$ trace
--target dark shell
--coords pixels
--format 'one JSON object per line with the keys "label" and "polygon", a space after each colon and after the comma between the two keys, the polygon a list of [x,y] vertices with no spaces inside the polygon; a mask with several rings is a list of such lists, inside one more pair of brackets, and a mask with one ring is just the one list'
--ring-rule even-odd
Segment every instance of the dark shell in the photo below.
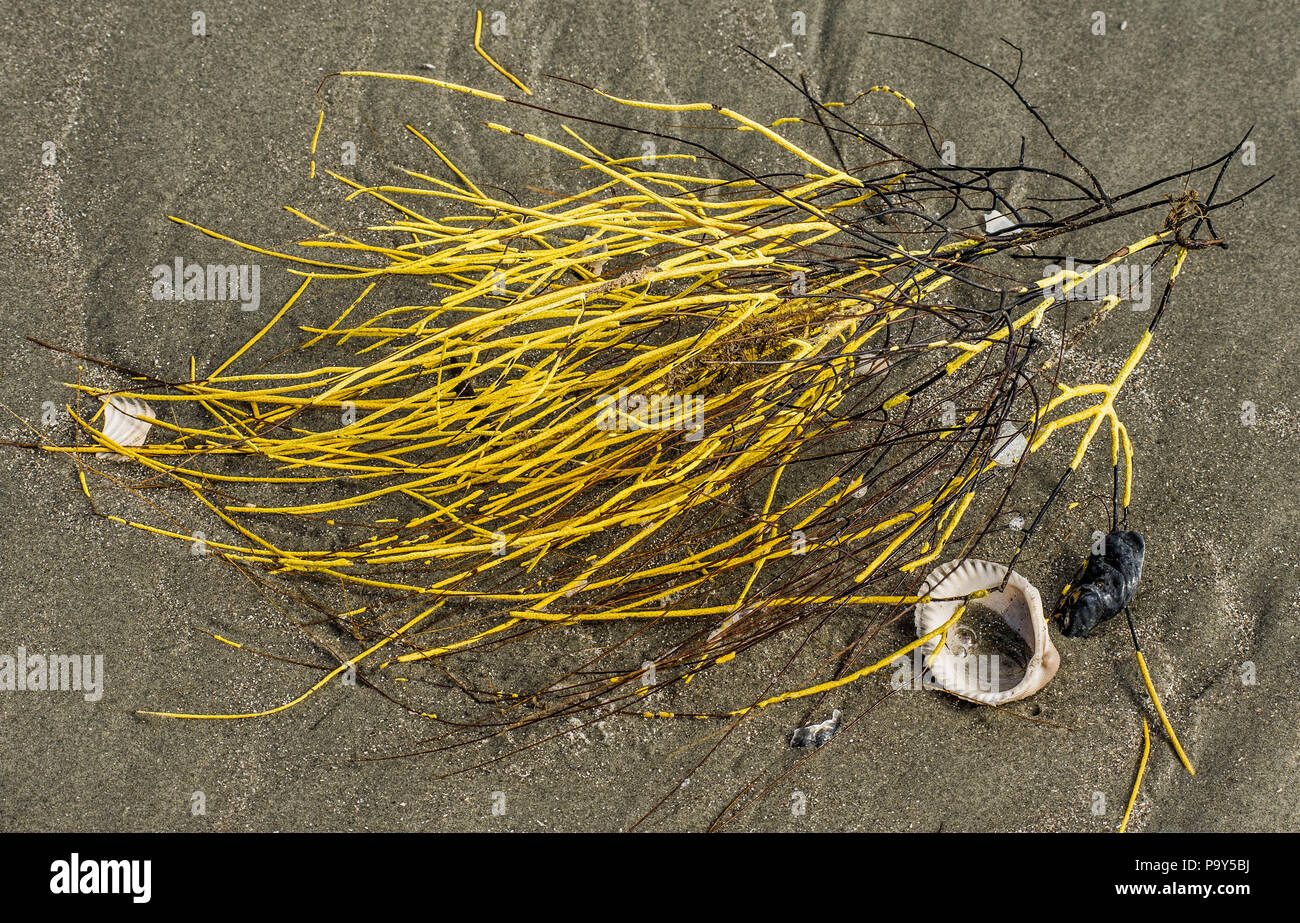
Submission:
{"label": "dark shell", "polygon": [[1090,554],[1080,581],[1067,595],[1063,606],[1062,633],[1069,637],[1087,637],[1100,623],[1113,617],[1131,603],[1136,594],[1141,577],[1145,546],[1144,538],[1139,533],[1116,530],[1106,535],[1104,555]]}

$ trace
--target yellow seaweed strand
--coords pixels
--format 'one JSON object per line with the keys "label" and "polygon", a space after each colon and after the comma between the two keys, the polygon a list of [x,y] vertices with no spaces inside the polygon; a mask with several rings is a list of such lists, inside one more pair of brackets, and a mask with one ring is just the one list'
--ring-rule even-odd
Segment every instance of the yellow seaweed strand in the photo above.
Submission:
{"label": "yellow seaweed strand", "polygon": [[1149,724],[1144,716],[1143,721],[1143,749],[1136,776],[1123,818],[1118,828],[1118,833],[1125,833],[1128,825],[1147,765],[1150,753],[1150,741]]}

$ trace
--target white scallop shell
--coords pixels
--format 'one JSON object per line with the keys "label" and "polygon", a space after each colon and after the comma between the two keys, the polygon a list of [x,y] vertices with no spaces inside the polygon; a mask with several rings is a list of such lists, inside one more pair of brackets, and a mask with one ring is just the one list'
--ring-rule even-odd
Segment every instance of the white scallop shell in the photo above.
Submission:
{"label": "white scallop shell", "polygon": [[[145,444],[152,422],[156,418],[148,404],[142,400],[113,395],[109,397],[100,396],[104,403],[104,418],[102,432],[106,437],[121,446],[140,446]],[[98,452],[96,458],[118,461],[129,461],[129,457],[113,452]]]}
{"label": "white scallop shell", "polygon": [[[957,697],[984,704],[997,705],[1027,697],[1040,690],[1056,675],[1061,659],[1049,636],[1040,595],[1034,586],[1020,574],[1012,571],[1005,588],[978,600],[979,604],[997,613],[1024,640],[1030,654],[1022,676],[1018,668],[1006,669],[1003,663],[1008,658],[999,658],[996,679],[983,689],[978,679],[994,679],[971,668],[973,658],[955,650],[951,638],[929,664],[934,684]],[[998,588],[1009,571],[1003,564],[975,559],[964,559],[943,564],[928,574],[919,594],[936,597],[933,601],[915,605],[915,624],[918,638],[936,629],[950,619],[963,600],[975,591]],[[938,647],[939,637],[924,643],[921,649],[927,657]]]}

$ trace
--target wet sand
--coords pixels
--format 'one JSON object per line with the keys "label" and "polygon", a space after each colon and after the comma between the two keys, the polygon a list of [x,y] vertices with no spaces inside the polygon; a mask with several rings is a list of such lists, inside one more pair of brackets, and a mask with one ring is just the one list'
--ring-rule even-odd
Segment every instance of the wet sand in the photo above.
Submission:
{"label": "wet sand", "polygon": [[[972,162],[1014,161],[1022,131],[1045,162],[1049,146],[1003,84],[941,54],[864,35],[866,29],[919,35],[1011,71],[1016,61],[1002,36],[1026,50],[1020,85],[1074,152],[1116,190],[1217,157],[1254,124],[1258,164],[1233,169],[1234,190],[1276,172],[1274,183],[1217,221],[1232,249],[1193,254],[1150,354],[1119,404],[1138,450],[1133,517],[1149,545],[1137,619],[1164,704],[1199,772],[1189,778],[1158,730],[1131,828],[1143,831],[1297,830],[1300,804],[1296,465],[1300,419],[1298,301],[1285,267],[1294,254],[1300,26],[1286,4],[1140,3],[1095,36],[1086,12],[1048,4],[806,3],[807,36],[792,36],[786,6],[514,3],[488,50],[541,92],[548,71],[638,98],[717,102],[764,118],[792,113],[799,103],[735,49],[743,44],[836,99],[884,82],[909,94]],[[621,721],[447,780],[439,757],[357,763],[392,742],[416,741],[429,730],[366,689],[331,688],[291,711],[263,720],[224,723],[141,720],[133,708],[244,709],[276,705],[308,685],[313,673],[217,644],[201,628],[290,656],[320,660],[235,573],[170,542],[91,516],[70,465],[42,453],[0,451],[0,650],[104,654],[107,685],[96,703],[71,693],[0,692],[0,830],[617,830],[635,822],[701,758],[709,728],[691,722]],[[3,263],[0,403],[38,425],[46,400],[62,407],[77,364],[26,343],[26,335],[161,375],[184,376],[190,356],[224,357],[250,336],[297,284],[266,259],[259,312],[228,303],[154,301],[150,268],[174,260],[236,262],[231,249],[166,220],[170,213],[263,241],[290,242],[301,226],[278,207],[336,204],[335,188],[305,177],[319,78],[342,68],[406,71],[511,92],[472,50],[473,7],[370,3],[345,13],[336,5],[234,3],[208,13],[206,38],[191,35],[191,5],[106,3],[94,12],[19,0],[0,10]],[[1125,632],[1114,622],[1088,641],[1057,638],[1064,662],[1057,679],[1022,710],[1066,731],[922,692],[893,696],[780,783],[730,829],[1104,831],[1117,825],[1133,778],[1146,699]],[[407,119],[483,176],[528,183],[537,167],[524,143],[474,125],[486,109],[436,91],[357,83],[330,89],[330,141],[320,163],[373,180],[393,176],[390,162],[429,168],[399,131]],[[792,707],[748,720],[648,825],[655,829],[701,829],[756,772],[782,772],[799,757],[784,740],[802,714]],[[1050,594],[1096,524],[1077,517],[1034,549],[1020,568]],[[1091,345],[1112,369],[1146,321],[1120,316]],[[889,689],[884,673],[825,700],[855,719]],[[1109,471],[1100,460],[1074,499],[1109,491]],[[576,87],[547,87],[545,99],[568,106],[591,106]],[[355,170],[338,164],[348,132],[358,145]],[[713,671],[708,692],[726,700],[728,673]],[[27,438],[15,418],[4,413],[0,437]],[[1044,492],[1054,476],[1040,470],[1025,487]],[[57,163],[42,165],[43,142],[54,141]],[[1254,425],[1241,422],[1244,400],[1255,405]],[[194,792],[203,792],[206,814],[192,813]],[[70,440],[66,417],[47,431]]]}

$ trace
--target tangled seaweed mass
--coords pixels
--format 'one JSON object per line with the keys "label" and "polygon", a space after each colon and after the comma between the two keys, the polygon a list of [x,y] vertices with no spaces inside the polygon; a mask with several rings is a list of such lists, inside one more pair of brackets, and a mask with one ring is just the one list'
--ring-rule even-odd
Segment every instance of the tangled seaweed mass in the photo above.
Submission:
{"label": "tangled seaweed mass", "polygon": [[[1002,566],[1007,579],[1070,476],[1091,458],[1114,469],[1113,531],[1127,523],[1135,458],[1119,399],[1147,350],[1189,254],[1219,244],[1212,213],[1241,198],[1218,195],[1230,156],[1114,194],[1064,148],[1009,78],[975,64],[1003,81],[1042,125],[1063,171],[1019,164],[960,166],[942,157],[937,133],[903,92],[875,85],[850,102],[824,102],[773,70],[808,114],[764,124],[715,103],[667,104],[620,98],[589,87],[604,114],[574,114],[425,76],[349,71],[326,80],[399,80],[553,118],[558,130],[546,138],[491,121],[483,127],[569,163],[585,181],[573,192],[509,194],[455,163],[421,132],[433,165],[398,185],[366,186],[329,174],[392,212],[390,221],[357,231],[336,230],[297,211],[320,231],[291,253],[231,240],[302,275],[301,285],[258,334],[208,373],[173,382],[135,373],[122,389],[71,386],[152,425],[150,440],[118,442],[98,418],[71,411],[89,442],[43,447],[74,457],[88,499],[99,487],[96,453],[124,455],[112,483],[172,487],[198,500],[194,522],[157,509],[157,522],[114,520],[183,542],[204,528],[209,552],[243,571],[270,596],[317,610],[352,653],[282,705],[239,714],[142,713],[174,718],[249,719],[293,707],[341,675],[352,675],[438,728],[424,751],[444,752],[509,733],[525,747],[617,714],[739,722],[753,711],[835,690],[887,669],[919,648],[938,654],[978,593],[963,598],[947,621],[901,647],[887,641],[924,596],[927,572],[986,550],[1023,471],[1044,464],[1055,484]],[[1122,291],[1088,299],[1089,285],[1140,253],[1165,285],[1150,315],[1114,312]],[[744,700],[715,705],[693,678],[763,647],[776,646],[778,662]],[[1069,234],[1108,232],[1121,219],[1146,225],[1093,264],[1024,279],[1022,268],[1064,251]],[[1103,319],[1121,327],[1140,317],[1128,356],[1108,380],[1083,379],[1073,352]],[[296,319],[307,340],[300,347],[251,367],[250,355],[311,288],[325,286],[339,307],[333,318]],[[735,140],[785,160],[785,172],[762,172],[654,119],[692,112]],[[895,107],[920,145],[907,152],[851,118],[865,98]],[[674,150],[648,159],[600,149],[583,136],[588,124]],[[801,660],[810,637],[832,624],[850,625],[853,639],[836,663]],[[423,300],[371,310],[379,286],[400,276],[425,288]],[[595,649],[545,643],[586,623],[599,623]],[[423,668],[433,680],[418,687],[393,682]],[[1039,194],[1009,202],[1006,191],[1019,182]]]}

